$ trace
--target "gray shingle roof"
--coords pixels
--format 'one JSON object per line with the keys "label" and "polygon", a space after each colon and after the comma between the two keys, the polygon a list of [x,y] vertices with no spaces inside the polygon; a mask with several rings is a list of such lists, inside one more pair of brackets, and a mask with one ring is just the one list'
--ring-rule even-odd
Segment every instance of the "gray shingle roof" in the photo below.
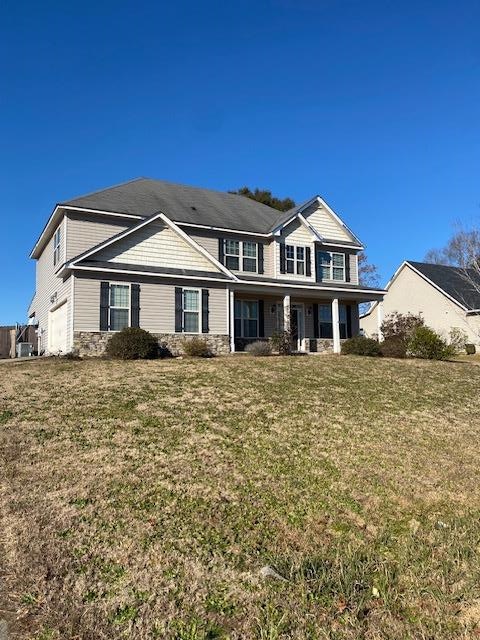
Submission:
{"label": "gray shingle roof", "polygon": [[161,210],[173,221],[203,225],[264,234],[268,233],[284,215],[283,213],[243,196],[145,178],[140,178],[64,202],[59,204],[120,213],[133,214],[147,217]]}
{"label": "gray shingle roof", "polygon": [[[476,309],[480,309],[480,275],[472,269],[466,270],[457,267],[426,263],[411,261],[406,262],[422,274],[460,304],[470,310]],[[475,287],[469,280],[478,283]]]}
{"label": "gray shingle roof", "polygon": [[171,275],[189,277],[205,277],[223,280],[229,280],[228,276],[221,272],[214,272],[174,268],[132,264],[92,260],[83,260],[79,265],[101,270],[105,269],[125,271],[130,271],[160,274],[161,275]]}

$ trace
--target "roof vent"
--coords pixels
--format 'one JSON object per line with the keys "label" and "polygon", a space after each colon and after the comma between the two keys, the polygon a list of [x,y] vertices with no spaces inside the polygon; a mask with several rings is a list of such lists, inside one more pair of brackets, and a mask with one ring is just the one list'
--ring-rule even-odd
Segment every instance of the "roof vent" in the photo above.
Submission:
{"label": "roof vent", "polygon": [[193,211],[197,211],[197,208],[195,206],[191,206],[191,208]]}

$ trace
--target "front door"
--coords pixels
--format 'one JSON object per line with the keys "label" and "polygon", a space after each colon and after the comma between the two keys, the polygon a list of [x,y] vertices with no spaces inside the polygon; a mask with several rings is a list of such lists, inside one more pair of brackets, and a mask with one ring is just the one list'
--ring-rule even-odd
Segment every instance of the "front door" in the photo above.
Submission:
{"label": "front door", "polygon": [[304,309],[303,304],[293,304],[291,308],[291,332],[292,348],[299,351],[303,350],[304,328]]}

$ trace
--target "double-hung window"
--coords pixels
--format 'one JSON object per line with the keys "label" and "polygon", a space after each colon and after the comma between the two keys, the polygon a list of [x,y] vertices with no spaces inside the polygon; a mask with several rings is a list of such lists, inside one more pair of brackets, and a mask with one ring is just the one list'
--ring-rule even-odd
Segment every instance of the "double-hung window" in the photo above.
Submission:
{"label": "double-hung window", "polygon": [[225,266],[229,269],[236,271],[252,272],[255,273],[258,271],[258,246],[256,242],[246,241],[242,241],[226,239],[224,242],[224,248]]}
{"label": "double-hung window", "polygon": [[285,260],[286,272],[290,274],[305,275],[305,247],[301,246],[285,245]]}
{"label": "double-hung window", "polygon": [[183,308],[183,330],[187,333],[200,333],[200,291],[197,289],[191,289],[183,288],[183,302],[182,306]]}
{"label": "double-hung window", "polygon": [[109,314],[109,326],[111,331],[119,331],[130,325],[130,286],[121,284],[111,284],[110,287]]}
{"label": "double-hung window", "polygon": [[235,300],[235,337],[254,338],[259,336],[259,320],[258,301],[244,300]]}
{"label": "double-hung window", "polygon": [[53,262],[55,266],[60,262],[61,250],[61,227],[58,227],[54,234],[53,245]]}
{"label": "double-hung window", "polygon": [[[319,338],[333,338],[332,308],[330,304],[320,304],[318,308],[319,318]],[[347,317],[346,306],[343,304],[339,304],[339,316],[340,338],[343,339],[347,337]]]}
{"label": "double-hung window", "polygon": [[346,281],[346,256],[342,253],[320,252],[318,255],[320,262],[320,271],[321,279],[323,280]]}

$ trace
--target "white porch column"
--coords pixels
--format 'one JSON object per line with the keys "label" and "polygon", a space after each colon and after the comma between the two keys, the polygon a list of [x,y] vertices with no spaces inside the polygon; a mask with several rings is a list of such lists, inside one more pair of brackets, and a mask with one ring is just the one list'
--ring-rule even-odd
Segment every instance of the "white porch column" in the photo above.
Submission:
{"label": "white porch column", "polygon": [[235,352],[235,338],[234,334],[235,320],[234,291],[231,288],[229,291],[229,330],[230,348],[230,352],[233,353]]}
{"label": "white porch column", "polygon": [[291,327],[291,298],[289,295],[285,295],[283,300],[284,322],[284,331],[286,332],[290,331]]}
{"label": "white porch column", "polygon": [[340,337],[339,314],[339,302],[338,298],[332,299],[332,317],[333,339],[333,349],[334,353],[338,354],[341,352]]}
{"label": "white porch column", "polygon": [[379,342],[383,342],[383,335],[381,327],[384,319],[384,305],[383,300],[378,302],[377,309],[377,330],[378,338]]}

